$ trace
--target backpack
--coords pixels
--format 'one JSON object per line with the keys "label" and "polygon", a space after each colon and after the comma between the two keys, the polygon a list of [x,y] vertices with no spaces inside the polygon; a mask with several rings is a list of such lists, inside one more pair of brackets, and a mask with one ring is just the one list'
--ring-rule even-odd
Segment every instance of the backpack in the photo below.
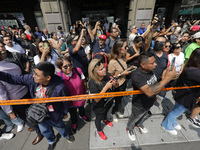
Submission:
{"label": "backpack", "polygon": [[12,52],[12,55],[14,59],[17,63],[17,64],[20,68],[22,72],[22,75],[26,74],[30,74],[29,73],[25,71],[25,67],[24,66],[21,62],[20,58],[18,56],[17,52]]}
{"label": "backpack", "polygon": [[[39,124],[40,123],[45,120],[49,120],[50,118],[49,114],[47,113],[49,112],[47,107],[50,105],[47,103],[35,103],[37,104],[32,104],[26,111],[26,119],[30,124],[34,126]],[[47,89],[46,94],[45,92],[46,96],[47,97],[51,97],[52,94],[56,86],[56,83],[53,84],[53,85],[48,88]]]}

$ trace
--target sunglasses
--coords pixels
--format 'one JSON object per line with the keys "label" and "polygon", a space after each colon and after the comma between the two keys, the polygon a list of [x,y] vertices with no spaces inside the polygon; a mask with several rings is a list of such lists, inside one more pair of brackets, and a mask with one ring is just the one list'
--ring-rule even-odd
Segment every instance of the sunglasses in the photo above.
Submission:
{"label": "sunglasses", "polygon": [[177,47],[174,48],[177,49],[181,48],[181,46],[177,46]]}
{"label": "sunglasses", "polygon": [[101,62],[102,61],[100,61],[96,63],[92,71],[93,72],[95,71],[93,70],[97,67],[95,66],[100,66]]}
{"label": "sunglasses", "polygon": [[67,69],[72,67],[72,64],[69,64],[62,67],[65,69]]}
{"label": "sunglasses", "polygon": [[[103,63],[105,63],[102,58],[100,61],[96,63],[92,71],[93,72],[95,71],[93,70],[97,67],[95,66],[99,66]],[[104,65],[104,67],[99,70],[102,71],[105,67]]]}
{"label": "sunglasses", "polygon": [[167,46],[166,44],[165,48],[169,47],[169,48],[173,47],[171,45]]}
{"label": "sunglasses", "polygon": [[154,41],[157,43],[164,44],[166,42],[160,41]]}

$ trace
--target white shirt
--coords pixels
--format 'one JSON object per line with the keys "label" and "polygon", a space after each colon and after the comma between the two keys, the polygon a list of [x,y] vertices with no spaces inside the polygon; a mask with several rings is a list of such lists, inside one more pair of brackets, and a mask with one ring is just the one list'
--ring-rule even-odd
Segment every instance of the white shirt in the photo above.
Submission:
{"label": "white shirt", "polygon": [[181,67],[184,63],[185,59],[184,57],[184,53],[182,52],[180,52],[179,56],[176,56],[172,53],[168,55],[168,58],[170,62],[170,65],[174,56],[176,58],[175,61],[176,72],[178,73],[181,69]]}
{"label": "white shirt", "polygon": [[91,47],[90,49],[90,45],[86,45],[86,47],[84,47],[86,55],[89,53],[90,53]]}
{"label": "white shirt", "polygon": [[[52,55],[52,59],[51,56],[48,60],[48,57],[46,61],[52,63],[55,67],[56,68],[57,68],[56,61],[57,57],[58,58],[54,53],[50,54]],[[34,56],[34,62],[36,66],[40,61],[40,59],[39,55],[35,55],[37,56]]]}
{"label": "white shirt", "polygon": [[9,46],[5,45],[6,50],[8,50],[10,52],[17,52],[23,54],[25,53],[25,51],[21,46],[17,44],[13,44],[13,47],[7,47]]}
{"label": "white shirt", "polygon": [[134,45],[133,41],[137,35],[132,33],[129,35],[129,46],[133,46]]}

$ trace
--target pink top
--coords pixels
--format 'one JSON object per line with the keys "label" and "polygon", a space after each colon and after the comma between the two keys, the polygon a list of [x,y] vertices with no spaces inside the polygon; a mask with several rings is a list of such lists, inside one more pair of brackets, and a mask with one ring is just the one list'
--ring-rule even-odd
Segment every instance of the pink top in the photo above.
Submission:
{"label": "pink top", "polygon": [[[73,96],[74,95],[79,95],[84,94],[84,86],[81,78],[79,77],[74,68],[72,68],[72,75],[71,77],[67,76],[63,73],[62,74],[62,79],[63,79],[65,84],[67,87],[69,94],[69,95]],[[80,68],[79,68],[77,68],[77,69],[81,76],[82,72]],[[57,75],[61,77],[61,70]],[[70,103],[70,106],[72,106],[72,103]]]}

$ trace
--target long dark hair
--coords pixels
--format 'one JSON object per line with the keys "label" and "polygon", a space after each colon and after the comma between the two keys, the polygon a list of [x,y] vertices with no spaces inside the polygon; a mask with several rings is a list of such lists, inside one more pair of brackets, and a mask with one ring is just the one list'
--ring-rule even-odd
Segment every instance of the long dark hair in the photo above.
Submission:
{"label": "long dark hair", "polygon": [[[51,46],[49,42],[46,40],[44,41],[42,41],[37,44],[36,49],[36,53],[39,57],[40,59],[42,54],[42,53],[39,49],[39,44],[42,43],[48,43],[46,44],[50,45],[50,53],[48,54],[52,59],[51,51],[52,53],[51,48]],[[47,59],[48,58],[45,58],[45,62]]]}
{"label": "long dark hair", "polygon": [[196,48],[198,49],[195,49],[192,53],[190,57],[185,65],[184,69],[185,68],[191,67],[195,67],[199,69],[200,69],[200,48]]}
{"label": "long dark hair", "polygon": [[[119,39],[116,41],[115,42],[111,50],[111,59],[116,59],[119,55],[119,51],[123,46],[123,44],[127,41],[124,39]],[[125,56],[123,56],[123,59],[125,59]]]}

